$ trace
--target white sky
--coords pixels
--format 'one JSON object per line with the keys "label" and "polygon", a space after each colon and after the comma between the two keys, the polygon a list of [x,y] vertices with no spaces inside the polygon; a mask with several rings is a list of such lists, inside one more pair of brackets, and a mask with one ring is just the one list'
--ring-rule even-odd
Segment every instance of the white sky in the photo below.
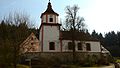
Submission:
{"label": "white sky", "polygon": [[[60,17],[58,18],[64,19],[65,13],[65,8],[67,5],[74,6],[72,5],[77,4],[80,8],[79,12],[81,17],[82,15],[85,19],[85,22],[87,25],[88,30],[91,32],[95,29],[98,32],[102,32],[103,34],[105,33],[113,30],[117,32],[118,31],[120,31],[120,18],[119,20],[120,16],[120,0],[51,0],[52,5],[55,12],[59,13]],[[35,23],[34,23],[37,28],[39,28],[40,24],[41,20],[40,22],[40,17],[41,13],[45,11],[47,7],[48,1],[49,0],[0,0],[0,19],[1,19],[5,16],[11,12],[17,11],[22,12],[20,11],[30,14],[31,18]]]}
{"label": "white sky", "polygon": [[93,7],[91,8],[89,9],[91,10],[86,9],[89,11],[84,14],[85,15],[87,20],[88,26],[90,29],[95,29],[95,30],[103,33],[104,32],[113,31],[111,30],[119,31],[120,29],[120,0],[96,0]]}

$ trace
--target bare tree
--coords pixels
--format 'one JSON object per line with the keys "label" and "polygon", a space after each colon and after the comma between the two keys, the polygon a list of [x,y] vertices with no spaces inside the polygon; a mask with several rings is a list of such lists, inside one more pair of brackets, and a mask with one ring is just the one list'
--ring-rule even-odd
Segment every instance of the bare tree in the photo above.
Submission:
{"label": "bare tree", "polygon": [[13,62],[12,63],[14,64],[14,68],[16,68],[16,66],[18,62],[20,55],[20,45],[27,37],[30,33],[29,28],[29,27],[33,27],[29,25],[30,23],[29,16],[24,14],[18,13],[12,13],[14,14],[9,14],[9,16],[4,18],[5,23],[11,25],[12,26],[10,30],[10,33],[7,35],[10,35],[10,39],[9,39],[11,42],[11,47],[10,45],[11,51],[12,49],[11,56],[13,58],[11,58]]}
{"label": "bare tree", "polygon": [[19,26],[19,24],[24,23],[29,27],[33,27],[34,26],[31,22],[30,17],[29,15],[24,13],[25,12],[21,13],[23,12],[20,13],[16,12],[12,13],[8,13],[10,14],[6,17],[4,17],[5,24],[6,23],[17,26]]}
{"label": "bare tree", "polygon": [[86,24],[83,22],[85,21],[83,17],[80,17],[78,13],[80,12],[78,12],[79,8],[77,5],[72,6],[74,7],[67,6],[66,9],[66,13],[65,22],[64,24],[63,22],[64,26],[62,26],[64,30],[67,30],[68,31],[72,29],[75,30],[81,31],[82,29],[82,31],[86,30],[85,26],[86,28]]}
{"label": "bare tree", "polygon": [[72,41],[71,39],[72,43],[73,47],[72,45],[73,51],[73,64],[76,59],[76,58],[75,55],[76,57],[75,52],[76,52],[75,49],[75,36],[76,38],[75,34],[77,30],[77,32],[81,31],[85,31],[86,30],[85,26],[87,25],[84,24],[84,20],[85,21],[83,17],[80,17],[78,13],[79,7],[76,5],[72,6],[74,7],[67,6],[66,9],[66,18],[65,16],[66,19],[64,25],[64,27],[62,26],[64,30],[69,31],[72,33]]}

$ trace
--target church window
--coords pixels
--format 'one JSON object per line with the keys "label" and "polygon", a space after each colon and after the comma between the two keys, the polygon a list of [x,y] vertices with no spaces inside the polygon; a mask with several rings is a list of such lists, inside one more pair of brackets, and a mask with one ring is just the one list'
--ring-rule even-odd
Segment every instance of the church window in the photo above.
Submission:
{"label": "church window", "polygon": [[68,50],[73,50],[73,47],[72,42],[68,42]]}
{"label": "church window", "polygon": [[82,47],[82,43],[78,43],[78,50],[83,50]]}
{"label": "church window", "polygon": [[53,15],[50,15],[49,22],[53,22]]}
{"label": "church window", "polygon": [[53,22],[53,18],[50,18],[50,22]]}
{"label": "church window", "polygon": [[55,50],[55,43],[54,42],[50,42],[49,45],[49,50]]}
{"label": "church window", "polygon": [[33,43],[30,44],[33,45]]}
{"label": "church window", "polygon": [[86,49],[87,51],[91,51],[90,43],[86,43]]}
{"label": "church window", "polygon": [[33,37],[31,37],[31,40],[33,40]]}

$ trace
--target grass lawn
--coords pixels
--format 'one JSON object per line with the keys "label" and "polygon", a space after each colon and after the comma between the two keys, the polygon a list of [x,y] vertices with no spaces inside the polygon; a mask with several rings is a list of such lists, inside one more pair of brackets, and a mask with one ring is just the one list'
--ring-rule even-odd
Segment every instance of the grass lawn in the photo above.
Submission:
{"label": "grass lawn", "polygon": [[119,63],[120,63],[120,59],[118,59],[114,62]]}
{"label": "grass lawn", "polygon": [[[18,64],[17,67],[18,68],[31,68],[29,66],[25,65]],[[14,68],[12,66],[8,68]]]}
{"label": "grass lawn", "polygon": [[83,67],[75,65],[70,65],[66,66],[68,65],[62,67],[65,68],[115,68],[113,64],[108,65],[110,66],[104,66],[106,65],[101,66],[103,65],[99,66],[87,67]]}
{"label": "grass lawn", "polygon": [[114,57],[116,63],[120,63],[120,57]]}

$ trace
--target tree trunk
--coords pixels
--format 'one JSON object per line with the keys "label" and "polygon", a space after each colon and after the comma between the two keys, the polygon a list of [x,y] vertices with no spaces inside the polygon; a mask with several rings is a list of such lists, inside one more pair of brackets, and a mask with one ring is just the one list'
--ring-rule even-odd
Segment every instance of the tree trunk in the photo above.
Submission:
{"label": "tree trunk", "polygon": [[13,59],[14,63],[13,61],[14,65],[14,68],[17,68],[17,63],[16,62],[17,58],[16,54],[17,56],[16,52],[17,54],[16,50],[17,52],[16,47],[14,44],[14,61]]}
{"label": "tree trunk", "polygon": [[73,63],[74,65],[76,60],[75,49],[75,38],[74,40],[75,34],[75,30],[72,30],[72,39],[73,51]]}

